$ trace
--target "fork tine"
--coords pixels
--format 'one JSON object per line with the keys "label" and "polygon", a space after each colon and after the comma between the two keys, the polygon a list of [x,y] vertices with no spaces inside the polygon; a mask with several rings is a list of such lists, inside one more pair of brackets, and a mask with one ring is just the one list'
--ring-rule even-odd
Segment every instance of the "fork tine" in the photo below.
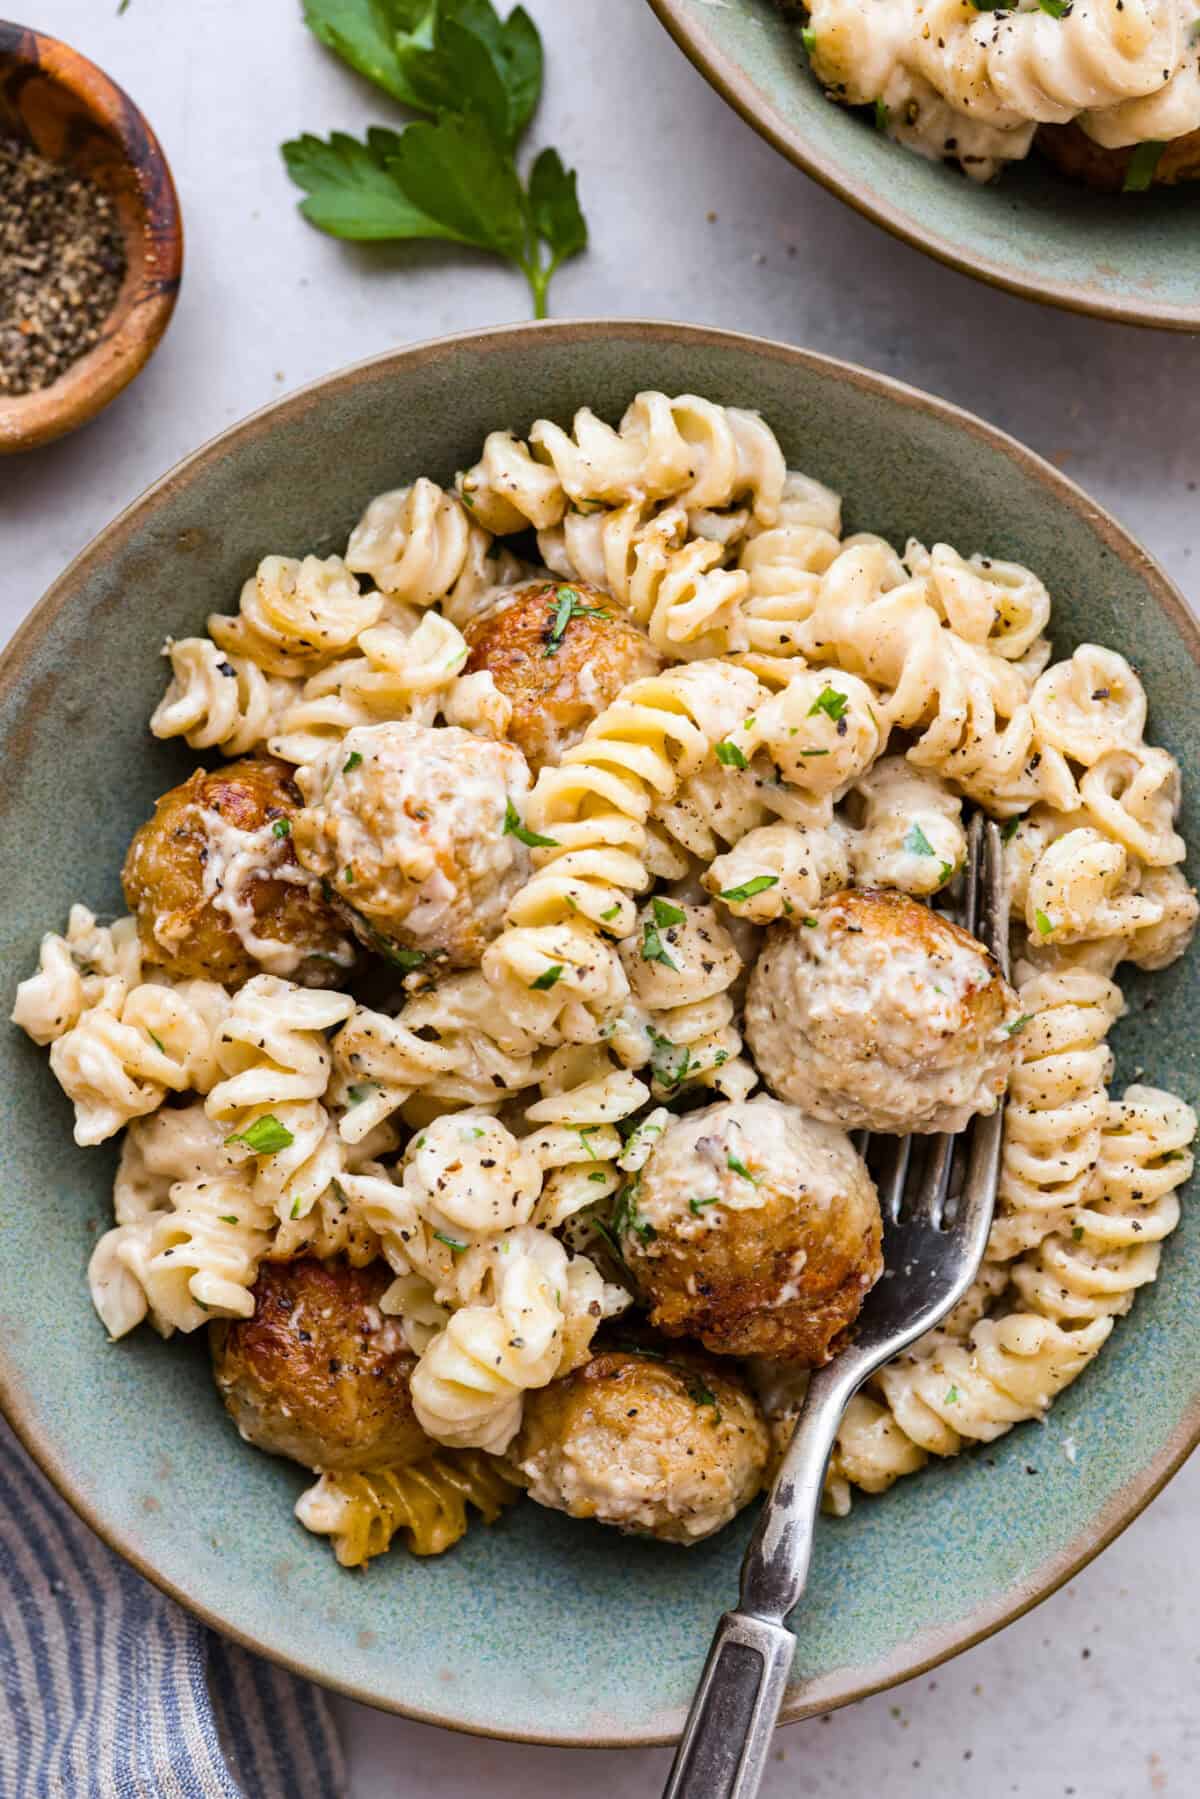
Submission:
{"label": "fork tine", "polygon": [[921,1180],[903,1216],[905,1222],[922,1223],[941,1229],[946,1199],[949,1189],[957,1137],[947,1134],[941,1134],[928,1140],[928,1148],[924,1160]]}
{"label": "fork tine", "polygon": [[[962,927],[985,944],[1007,974],[1007,912],[1002,879],[1002,840],[997,826],[977,811],[971,820],[968,832],[968,850],[960,902],[952,910]],[[889,1196],[893,1209],[884,1215],[940,1229],[952,1227],[968,1210],[968,1189],[972,1183],[972,1171],[984,1166],[974,1158],[974,1128],[967,1127],[971,1140],[961,1197],[947,1212],[957,1153],[967,1134],[942,1134],[931,1140],[922,1164],[920,1184],[905,1207],[903,1191]]]}
{"label": "fork tine", "polygon": [[888,1140],[883,1172],[877,1184],[883,1217],[888,1223],[895,1224],[899,1219],[907,1181],[912,1149],[912,1138],[907,1136]]}

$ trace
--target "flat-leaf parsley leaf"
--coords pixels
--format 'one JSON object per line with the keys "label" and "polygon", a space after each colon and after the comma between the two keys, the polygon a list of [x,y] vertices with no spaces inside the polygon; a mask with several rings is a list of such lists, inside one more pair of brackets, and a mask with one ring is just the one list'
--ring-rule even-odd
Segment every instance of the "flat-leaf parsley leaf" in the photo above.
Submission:
{"label": "flat-leaf parsley leaf", "polygon": [[520,5],[503,20],[490,0],[305,0],[305,22],[321,42],[401,104],[424,116],[399,132],[373,127],[363,141],[335,132],[326,142],[308,133],[282,146],[288,173],[306,195],[300,210],[311,223],[334,236],[361,241],[437,239],[471,245],[504,258],[525,274],[537,317],[545,316],[548,285],[559,265],[587,247],[587,228],[577,197],[576,178],[553,149],[542,150],[524,181],[516,162],[516,147],[537,106],[543,81],[542,45],[537,28]]}

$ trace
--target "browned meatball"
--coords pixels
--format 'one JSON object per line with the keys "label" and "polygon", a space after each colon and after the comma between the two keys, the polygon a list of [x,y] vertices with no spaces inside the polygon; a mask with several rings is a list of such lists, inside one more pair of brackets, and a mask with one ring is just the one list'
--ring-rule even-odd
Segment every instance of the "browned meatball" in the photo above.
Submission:
{"label": "browned meatball", "polygon": [[506,736],[521,749],[535,774],[546,763],[557,763],[564,750],[578,741],[591,721],[632,681],[657,672],[662,661],[646,636],[611,596],[579,580],[528,584],[505,593],[487,611],[466,626],[464,634],[470,648],[468,672],[487,671],[513,708]]}
{"label": "browned meatball", "polygon": [[[1077,123],[1042,125],[1037,132],[1036,145],[1045,157],[1064,175],[1098,191],[1118,192],[1123,189],[1137,146],[1107,148],[1088,137]],[[1151,185],[1164,186],[1200,179],[1200,131],[1195,131],[1165,144],[1154,168]]]}
{"label": "browned meatball", "polygon": [[267,1452],[285,1456],[315,1470],[355,1470],[410,1463],[431,1453],[434,1446],[414,1418],[409,1385],[416,1360],[406,1345],[399,1323],[379,1313],[378,1299],[394,1277],[382,1261],[357,1270],[344,1263],[303,1258],[291,1262],[263,1264],[253,1290],[257,1307],[251,1319],[216,1321],[210,1328],[214,1378],[243,1438]]}
{"label": "browned meatball", "polygon": [[526,1396],[522,1430],[508,1455],[537,1504],[615,1526],[624,1531],[684,1544],[700,1541],[722,1527],[761,1490],[768,1454],[767,1432],[760,1410],[740,1378],[696,1352],[662,1355],[616,1350],[600,1352],[578,1370]]}
{"label": "browned meatball", "polygon": [[210,773],[200,770],[159,799],[153,816],[136,832],[126,857],[122,878],[127,903],[136,917],[145,956],[178,979],[205,976],[233,986],[264,970],[312,985],[338,985],[356,960],[351,938],[321,893],[320,883],[298,867],[291,839],[292,819],[303,803],[286,764],[267,758],[246,758]]}
{"label": "browned meatball", "polygon": [[794,921],[772,927],[750,980],[745,1011],[746,1038],[761,1076],[771,1090],[813,1117],[844,1126],[888,1133],[959,1131],[973,1115],[996,1110],[1017,1052],[1013,1029],[1020,1010],[1015,995],[985,947],[958,926],[904,894],[864,889],[834,894]]}
{"label": "browned meatball", "polygon": [[719,1103],[675,1120],[659,1139],[616,1214],[625,1263],[650,1307],[651,1322],[669,1336],[694,1336],[715,1354],[767,1357],[817,1367],[835,1355],[882,1268],[880,1210],[869,1172],[844,1133],[766,1095],[747,1101]]}

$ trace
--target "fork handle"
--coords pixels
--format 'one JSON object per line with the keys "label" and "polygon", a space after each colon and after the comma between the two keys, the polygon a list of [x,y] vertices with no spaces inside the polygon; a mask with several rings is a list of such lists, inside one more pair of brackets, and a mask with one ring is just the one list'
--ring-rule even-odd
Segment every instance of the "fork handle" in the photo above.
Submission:
{"label": "fork handle", "polygon": [[796,1639],[788,1628],[744,1612],[733,1610],[720,1619],[662,1799],[751,1799],[759,1792],[793,1659]]}

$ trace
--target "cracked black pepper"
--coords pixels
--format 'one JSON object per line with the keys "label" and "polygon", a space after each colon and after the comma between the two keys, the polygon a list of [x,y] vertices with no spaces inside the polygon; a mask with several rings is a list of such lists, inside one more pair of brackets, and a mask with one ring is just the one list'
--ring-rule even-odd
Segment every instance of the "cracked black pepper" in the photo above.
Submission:
{"label": "cracked black pepper", "polygon": [[45,157],[24,140],[0,137],[0,394],[19,395],[46,388],[97,343],[127,271],[125,250],[115,206],[90,178]]}

